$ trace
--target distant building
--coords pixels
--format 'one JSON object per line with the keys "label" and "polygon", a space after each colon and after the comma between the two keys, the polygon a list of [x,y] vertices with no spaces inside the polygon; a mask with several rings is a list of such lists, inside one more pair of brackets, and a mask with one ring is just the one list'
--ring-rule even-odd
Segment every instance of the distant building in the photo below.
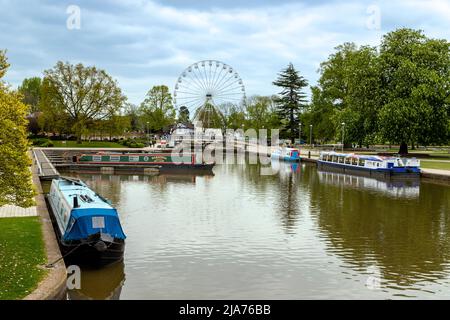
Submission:
{"label": "distant building", "polygon": [[194,125],[190,124],[183,123],[179,123],[171,127],[170,134],[170,140],[169,145],[172,146],[176,145],[177,143],[182,141],[184,139],[189,138],[193,139],[195,130]]}

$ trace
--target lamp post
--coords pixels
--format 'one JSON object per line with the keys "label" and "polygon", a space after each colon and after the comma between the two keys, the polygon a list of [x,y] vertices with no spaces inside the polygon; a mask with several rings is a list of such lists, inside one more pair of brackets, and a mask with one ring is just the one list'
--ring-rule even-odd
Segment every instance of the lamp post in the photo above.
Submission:
{"label": "lamp post", "polygon": [[344,144],[345,128],[345,122],[342,122],[342,153],[344,150]]}
{"label": "lamp post", "polygon": [[312,134],[313,126],[311,123],[310,128],[310,145],[312,148]]}
{"label": "lamp post", "polygon": [[147,121],[146,123],[147,127],[146,131],[147,137],[148,146],[150,146],[150,142],[149,127],[149,122]]}
{"label": "lamp post", "polygon": [[301,139],[302,127],[302,123],[299,123],[299,144],[301,147]]}

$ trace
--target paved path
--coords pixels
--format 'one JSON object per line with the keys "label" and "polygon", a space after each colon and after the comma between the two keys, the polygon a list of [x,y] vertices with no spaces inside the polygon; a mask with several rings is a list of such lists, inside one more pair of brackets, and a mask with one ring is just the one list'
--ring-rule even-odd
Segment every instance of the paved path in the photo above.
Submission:
{"label": "paved path", "polygon": [[424,174],[425,173],[436,175],[439,175],[444,176],[450,178],[450,172],[449,170],[431,169],[426,168],[422,168],[421,170]]}
{"label": "paved path", "polygon": [[37,165],[38,175],[42,178],[48,178],[50,179],[59,177],[59,173],[43,151],[42,149],[36,148],[34,149],[33,150],[33,155]]}
{"label": "paved path", "polygon": [[29,217],[38,216],[37,210],[36,207],[25,208],[9,205],[6,206],[0,207],[0,218],[24,217]]}

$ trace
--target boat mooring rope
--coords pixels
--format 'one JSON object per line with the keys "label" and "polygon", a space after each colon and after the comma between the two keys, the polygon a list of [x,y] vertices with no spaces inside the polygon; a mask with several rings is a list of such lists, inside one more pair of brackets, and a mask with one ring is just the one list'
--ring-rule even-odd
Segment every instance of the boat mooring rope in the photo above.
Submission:
{"label": "boat mooring rope", "polygon": [[[92,246],[92,243],[98,242],[96,241],[89,241],[91,242],[86,241],[84,242],[82,242],[70,251],[53,262],[49,264],[45,265],[45,268],[51,269],[52,268],[56,265],[55,264],[64,259],[68,256],[74,252],[80,247],[83,245],[87,245]],[[110,243],[107,247],[106,245],[105,252],[111,246],[114,244],[112,243]]]}
{"label": "boat mooring rope", "polygon": [[55,265],[57,263],[65,258],[69,255],[71,254],[82,245],[84,244],[82,243],[78,245],[73,249],[69,252],[59,258],[53,262],[49,264],[48,264],[44,267],[51,269],[49,268],[53,268]]}

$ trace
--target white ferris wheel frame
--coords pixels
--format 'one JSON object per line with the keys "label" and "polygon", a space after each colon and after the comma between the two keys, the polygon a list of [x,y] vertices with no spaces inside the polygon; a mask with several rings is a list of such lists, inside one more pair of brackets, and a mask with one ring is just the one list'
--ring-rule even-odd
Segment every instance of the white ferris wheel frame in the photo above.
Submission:
{"label": "white ferris wheel frame", "polygon": [[204,60],[195,63],[185,69],[179,77],[175,86],[174,95],[174,105],[178,111],[183,105],[188,109],[192,117],[198,109],[204,106],[208,102],[215,107],[226,104],[243,105],[246,100],[246,90],[242,79],[233,67],[220,61],[214,60]]}

